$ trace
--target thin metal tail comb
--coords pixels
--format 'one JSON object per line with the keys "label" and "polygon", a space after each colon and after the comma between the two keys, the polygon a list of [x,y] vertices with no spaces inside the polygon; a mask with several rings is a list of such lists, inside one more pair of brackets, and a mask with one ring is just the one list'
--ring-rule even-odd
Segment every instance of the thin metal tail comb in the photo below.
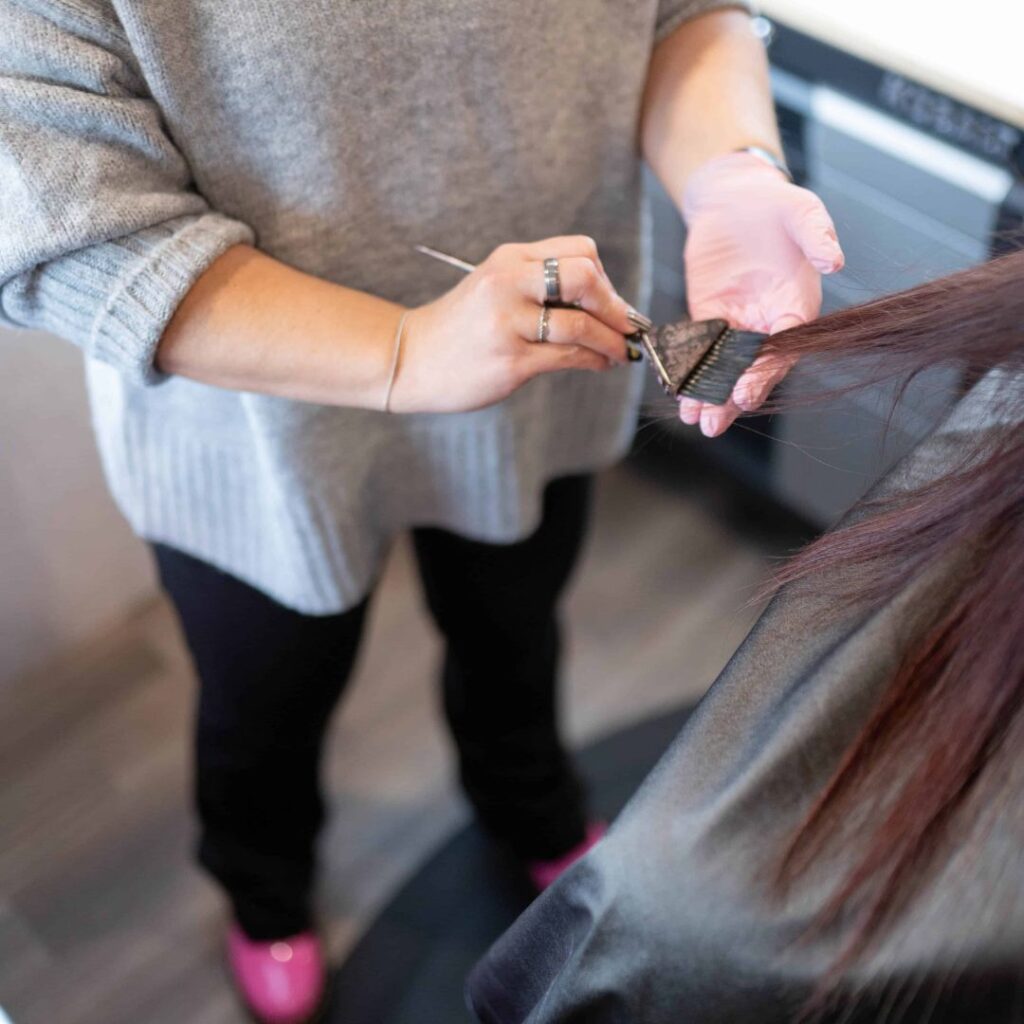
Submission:
{"label": "thin metal tail comb", "polygon": [[665,391],[673,398],[690,397],[718,405],[726,403],[741,375],[755,360],[767,335],[762,333],[731,329],[726,321],[719,319],[696,321],[685,319],[662,326],[654,326],[646,318],[630,316],[638,331],[628,339],[644,350]]}
{"label": "thin metal tail comb", "polygon": [[[628,316],[637,332],[626,337],[629,359],[638,360],[645,351],[665,391],[673,398],[688,396],[719,405],[727,402],[738,379],[754,361],[767,335],[731,329],[725,320],[693,321],[685,318],[672,324],[658,326],[640,313],[633,311]],[[416,251],[469,273],[475,268],[474,264],[425,245],[415,245]],[[545,303],[549,305],[573,305],[561,303]]]}

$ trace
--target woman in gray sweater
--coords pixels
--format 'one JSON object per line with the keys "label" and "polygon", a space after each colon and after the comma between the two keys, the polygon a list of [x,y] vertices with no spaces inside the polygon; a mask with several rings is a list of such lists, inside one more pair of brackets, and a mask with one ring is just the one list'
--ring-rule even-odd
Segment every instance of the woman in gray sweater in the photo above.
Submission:
{"label": "woman in gray sweater", "polygon": [[[640,162],[644,156],[682,209],[693,170],[703,168],[700,202],[690,205],[689,278],[703,290],[702,316],[720,315],[764,331],[814,316],[821,295],[817,275],[842,261],[821,203],[784,178],[763,49],[733,0],[506,2],[189,0],[0,0],[0,312],[7,325],[51,330],[82,347],[97,439],[112,495],[135,530],[155,546],[162,582],[177,606],[201,681],[197,734],[197,796],[202,825],[200,858],[231,897],[230,963],[249,1006],[268,1021],[303,1021],[323,991],[323,959],[307,906],[321,806],[316,773],[325,726],[354,660],[368,599],[392,538],[411,528],[430,609],[447,641],[443,688],[465,789],[485,824],[546,882],[595,836],[556,730],[557,602],[583,536],[588,475],[624,453],[633,428],[641,378],[625,364],[629,306],[647,301]],[[464,280],[412,250],[425,242],[481,265]],[[722,432],[739,409],[685,407],[708,435]],[[744,244],[747,222],[757,224],[760,246]],[[578,308],[544,308],[550,294]]]}

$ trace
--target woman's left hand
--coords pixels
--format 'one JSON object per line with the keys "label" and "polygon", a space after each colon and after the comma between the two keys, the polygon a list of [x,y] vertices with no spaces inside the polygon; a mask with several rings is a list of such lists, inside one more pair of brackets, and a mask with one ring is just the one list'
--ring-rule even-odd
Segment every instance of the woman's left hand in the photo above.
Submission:
{"label": "woman's left hand", "polygon": [[[772,334],[817,317],[821,303],[820,275],[840,270],[845,262],[831,218],[817,195],[788,181],[783,173],[755,155],[739,151],[708,161],[691,175],[682,203],[688,232],[684,256],[690,316],[696,320],[722,318],[735,327]],[[714,437],[724,432],[740,413],[756,410],[794,363],[783,354],[761,356],[740,379],[726,405],[716,406],[685,397],[679,401],[680,418],[687,424],[700,423],[703,434]]]}

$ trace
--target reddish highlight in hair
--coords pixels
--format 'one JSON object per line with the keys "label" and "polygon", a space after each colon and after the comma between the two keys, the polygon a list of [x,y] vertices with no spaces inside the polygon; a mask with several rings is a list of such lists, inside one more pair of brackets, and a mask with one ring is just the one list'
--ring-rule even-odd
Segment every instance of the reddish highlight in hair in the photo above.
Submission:
{"label": "reddish highlight in hair", "polygon": [[[827,592],[834,610],[880,605],[947,556],[963,560],[963,584],[948,605],[923,617],[878,705],[781,854],[776,881],[784,889],[828,849],[846,815],[858,811],[866,824],[852,868],[838,883],[816,925],[826,927],[842,913],[853,913],[853,936],[822,987],[831,988],[907,904],[924,872],[950,851],[955,838],[946,828],[1008,736],[1024,734],[1024,425],[979,433],[979,446],[941,478],[895,498],[867,502],[857,517],[808,546],[782,569],[775,582]],[[997,398],[1004,423],[1024,418],[1024,253],[1018,252],[921,287],[838,312],[776,336],[771,342],[788,355],[849,362],[856,381],[813,400],[896,379],[904,385],[929,367],[944,364],[958,366],[968,384],[996,366],[1006,368],[1007,390]],[[809,399],[785,395],[771,403],[774,409],[790,408]]]}

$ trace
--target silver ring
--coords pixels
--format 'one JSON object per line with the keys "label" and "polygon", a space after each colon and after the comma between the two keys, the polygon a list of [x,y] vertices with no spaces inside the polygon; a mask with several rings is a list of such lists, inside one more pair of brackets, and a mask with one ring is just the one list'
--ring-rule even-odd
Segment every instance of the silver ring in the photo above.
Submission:
{"label": "silver ring", "polygon": [[544,280],[546,295],[546,300],[550,302],[562,302],[560,282],[559,261],[557,258],[548,258],[543,261],[544,275]]}
{"label": "silver ring", "polygon": [[544,343],[549,341],[550,316],[551,308],[545,305],[541,307],[538,325],[537,337],[536,339],[538,343]]}

